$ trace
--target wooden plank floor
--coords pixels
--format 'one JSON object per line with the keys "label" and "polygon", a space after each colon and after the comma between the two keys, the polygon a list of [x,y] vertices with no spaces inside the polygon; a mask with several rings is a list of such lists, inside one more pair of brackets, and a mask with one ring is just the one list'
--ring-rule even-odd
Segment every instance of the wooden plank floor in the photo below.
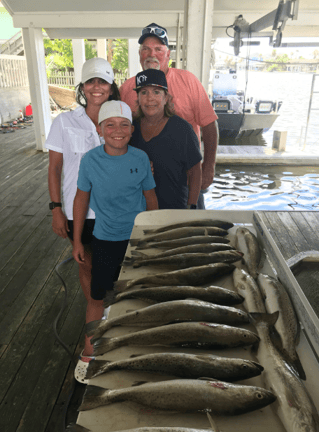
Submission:
{"label": "wooden plank floor", "polygon": [[[47,185],[48,153],[36,152],[34,129],[33,125],[15,132],[0,135],[0,306],[0,374],[1,378],[0,395],[0,431],[11,432],[51,432],[62,431],[65,416],[68,423],[77,421],[77,409],[85,387],[73,380],[74,365],[67,353],[56,340],[52,326],[62,306],[64,299],[64,290],[54,268],[57,264],[71,255],[70,242],[56,236],[51,229],[52,217],[48,207],[49,197]],[[58,323],[58,332],[76,359],[82,347],[86,302],[78,281],[78,267],[73,260],[59,268],[68,286],[68,297],[65,310]],[[68,412],[67,408],[73,389],[74,392]]]}
{"label": "wooden plank floor", "polygon": [[[286,261],[301,253],[306,253],[312,251],[319,252],[319,212],[308,211],[304,212],[293,211],[272,212],[260,212],[262,219],[264,223],[279,249],[283,257]],[[296,279],[314,311],[319,318],[319,270],[318,260],[312,262],[302,262],[292,270]]]}

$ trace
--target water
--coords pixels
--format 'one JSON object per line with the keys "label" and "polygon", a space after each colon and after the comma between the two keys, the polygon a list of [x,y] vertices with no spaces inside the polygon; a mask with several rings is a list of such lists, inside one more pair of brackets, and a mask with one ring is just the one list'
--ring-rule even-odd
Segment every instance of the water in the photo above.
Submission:
{"label": "water", "polygon": [[295,167],[263,166],[240,166],[240,168],[227,168],[222,166],[217,168],[213,185],[210,186],[209,191],[205,196],[205,201],[206,209],[217,210],[297,210],[301,211],[310,210],[319,210],[319,167]]}
{"label": "water", "polygon": [[[214,183],[210,186],[209,191],[205,196],[205,204],[207,209],[232,210],[319,210],[319,167],[256,166],[233,166],[227,168],[223,165],[216,167]],[[272,99],[283,100],[283,104],[280,110],[280,116],[269,131],[258,137],[245,138],[241,140],[225,139],[220,139],[220,145],[260,145],[272,148],[273,130],[288,130],[286,148],[302,149],[304,142],[301,132],[306,125],[312,80],[312,74],[299,73],[259,72],[249,72],[248,78],[247,95],[253,95],[261,99]],[[306,149],[318,151],[319,156],[319,111],[312,111],[310,118],[307,137]],[[245,72],[238,73],[238,89],[245,89]],[[313,108],[319,108],[319,94],[313,96]],[[319,91],[319,76],[315,87],[315,91]]]}

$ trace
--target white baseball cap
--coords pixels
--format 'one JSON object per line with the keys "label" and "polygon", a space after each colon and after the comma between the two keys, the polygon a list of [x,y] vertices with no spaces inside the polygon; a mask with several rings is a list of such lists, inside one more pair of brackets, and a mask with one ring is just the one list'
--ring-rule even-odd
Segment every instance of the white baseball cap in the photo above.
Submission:
{"label": "white baseball cap", "polygon": [[112,84],[114,80],[114,74],[111,66],[109,62],[102,58],[92,58],[88,60],[83,64],[82,71],[82,75],[81,82],[84,83],[90,79],[95,78],[100,78],[106,80],[110,84]]}
{"label": "white baseball cap", "polygon": [[114,117],[119,117],[127,119],[132,123],[132,113],[130,108],[125,102],[121,101],[116,101],[112,100],[114,101],[108,101],[102,104],[101,108],[100,109],[98,119],[98,123],[101,124],[101,122],[109,118]]}

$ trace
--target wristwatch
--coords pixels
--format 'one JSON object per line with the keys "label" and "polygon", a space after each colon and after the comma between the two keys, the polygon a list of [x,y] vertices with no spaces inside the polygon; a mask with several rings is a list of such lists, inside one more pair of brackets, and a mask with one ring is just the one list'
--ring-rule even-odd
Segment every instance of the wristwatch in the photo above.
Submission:
{"label": "wristwatch", "polygon": [[197,205],[195,204],[188,204],[187,207],[187,209],[197,209]]}
{"label": "wristwatch", "polygon": [[49,205],[49,209],[52,210],[57,207],[62,207],[62,203],[60,202],[50,202]]}

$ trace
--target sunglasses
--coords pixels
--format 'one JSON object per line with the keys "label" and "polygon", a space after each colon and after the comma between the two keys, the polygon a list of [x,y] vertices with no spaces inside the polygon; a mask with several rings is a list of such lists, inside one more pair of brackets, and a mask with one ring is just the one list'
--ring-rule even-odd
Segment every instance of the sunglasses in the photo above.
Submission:
{"label": "sunglasses", "polygon": [[142,31],[142,35],[147,34],[154,34],[159,37],[165,39],[163,38],[167,38],[167,33],[165,30],[158,27],[145,27]]}

